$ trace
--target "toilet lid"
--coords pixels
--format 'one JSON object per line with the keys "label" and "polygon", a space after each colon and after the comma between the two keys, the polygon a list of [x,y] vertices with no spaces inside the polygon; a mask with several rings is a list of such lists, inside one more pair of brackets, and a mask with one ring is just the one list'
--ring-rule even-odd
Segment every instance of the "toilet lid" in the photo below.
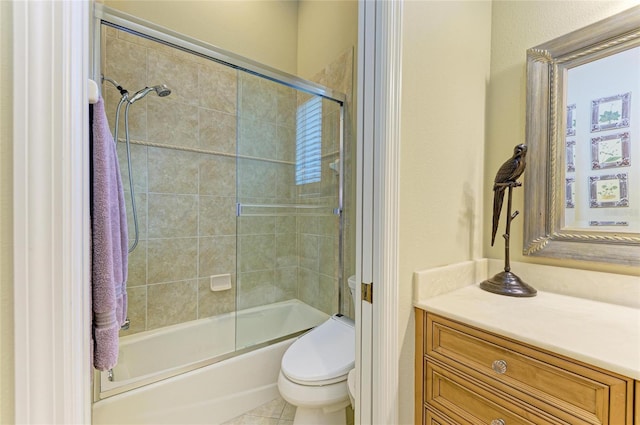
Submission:
{"label": "toilet lid", "polygon": [[330,380],[346,375],[355,365],[355,331],[353,321],[346,317],[336,315],[301,337],[290,346],[283,356],[281,367],[282,371],[286,377],[295,382],[312,385],[319,382]]}

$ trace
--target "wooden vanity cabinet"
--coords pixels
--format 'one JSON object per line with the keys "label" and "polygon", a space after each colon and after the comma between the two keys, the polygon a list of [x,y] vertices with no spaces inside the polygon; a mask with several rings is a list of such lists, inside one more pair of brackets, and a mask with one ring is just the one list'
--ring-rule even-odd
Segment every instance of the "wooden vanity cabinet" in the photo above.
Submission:
{"label": "wooden vanity cabinet", "polygon": [[638,415],[638,400],[634,400],[634,391],[638,393],[638,384],[631,379],[513,340],[416,309],[416,424],[430,425],[483,424],[491,425],[538,424],[591,424],[630,425]]}

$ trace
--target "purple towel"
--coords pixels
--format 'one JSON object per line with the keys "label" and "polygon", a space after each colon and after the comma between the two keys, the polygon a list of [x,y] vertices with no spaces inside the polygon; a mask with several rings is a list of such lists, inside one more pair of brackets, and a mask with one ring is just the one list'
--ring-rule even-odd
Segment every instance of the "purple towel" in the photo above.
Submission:
{"label": "purple towel", "polygon": [[118,343],[119,329],[126,319],[127,309],[126,285],[128,258],[128,241],[127,222],[123,191],[115,143],[109,128],[104,107],[104,102],[101,97],[93,107],[92,138],[92,204],[91,208],[92,236],[92,287],[94,355],[94,367],[99,370],[108,370],[116,365],[118,357]]}

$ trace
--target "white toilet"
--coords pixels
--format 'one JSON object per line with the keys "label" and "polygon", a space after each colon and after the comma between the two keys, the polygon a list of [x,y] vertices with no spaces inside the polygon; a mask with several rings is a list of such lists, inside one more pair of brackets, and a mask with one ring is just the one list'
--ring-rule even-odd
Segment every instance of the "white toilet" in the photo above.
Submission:
{"label": "white toilet", "polygon": [[[355,331],[353,319],[340,315],[334,315],[325,322],[299,338],[288,348],[283,357],[278,382],[278,387],[282,397],[289,403],[297,407],[293,425],[345,425],[346,421],[345,408],[351,404],[350,393],[347,382],[348,373],[355,367]],[[348,278],[352,298],[354,300],[355,276]]]}

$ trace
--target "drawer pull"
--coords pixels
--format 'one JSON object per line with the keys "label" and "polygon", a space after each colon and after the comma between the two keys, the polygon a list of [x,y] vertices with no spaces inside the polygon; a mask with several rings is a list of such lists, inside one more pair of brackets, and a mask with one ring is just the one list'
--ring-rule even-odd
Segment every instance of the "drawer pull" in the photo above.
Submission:
{"label": "drawer pull", "polygon": [[[502,360],[495,360],[492,364],[492,368],[496,373],[500,374],[504,374],[507,370],[507,365],[506,361]],[[492,425],[502,425],[497,423],[495,424],[492,423]]]}
{"label": "drawer pull", "polygon": [[505,425],[505,421],[502,419],[495,419],[491,421],[490,425]]}

